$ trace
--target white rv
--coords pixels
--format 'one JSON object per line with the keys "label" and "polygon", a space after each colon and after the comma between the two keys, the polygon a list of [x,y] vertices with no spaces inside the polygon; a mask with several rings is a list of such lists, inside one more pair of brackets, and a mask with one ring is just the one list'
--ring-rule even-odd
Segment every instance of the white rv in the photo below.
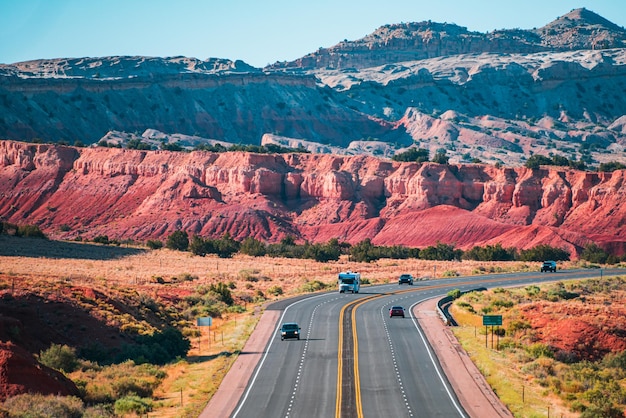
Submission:
{"label": "white rv", "polygon": [[339,292],[342,293],[346,292],[359,293],[360,287],[360,282],[361,280],[360,273],[348,271],[339,273],[338,278],[338,282]]}

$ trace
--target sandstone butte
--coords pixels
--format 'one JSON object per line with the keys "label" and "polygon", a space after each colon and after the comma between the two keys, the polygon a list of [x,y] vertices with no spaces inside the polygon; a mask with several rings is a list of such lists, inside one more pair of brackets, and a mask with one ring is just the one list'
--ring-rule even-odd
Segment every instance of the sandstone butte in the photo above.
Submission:
{"label": "sandstone butte", "polygon": [[541,243],[568,250],[575,259],[586,244],[594,242],[616,255],[624,254],[626,247],[626,202],[625,171],[589,172],[553,167],[530,169],[523,167],[498,167],[480,164],[467,165],[424,163],[404,163],[367,156],[341,156],[326,154],[277,154],[146,151],[97,147],[81,148],[44,144],[32,144],[6,140],[0,142],[0,220],[18,224],[37,224],[49,237],[58,239],[91,238],[101,235],[119,239],[163,239],[176,230],[185,230],[190,235],[217,238],[228,232],[238,241],[250,236],[268,242],[276,242],[289,235],[302,242],[327,242],[331,237],[354,244],[369,237],[375,245],[398,245],[421,247],[443,242],[464,250],[474,246],[500,243],[505,247],[530,248]]}

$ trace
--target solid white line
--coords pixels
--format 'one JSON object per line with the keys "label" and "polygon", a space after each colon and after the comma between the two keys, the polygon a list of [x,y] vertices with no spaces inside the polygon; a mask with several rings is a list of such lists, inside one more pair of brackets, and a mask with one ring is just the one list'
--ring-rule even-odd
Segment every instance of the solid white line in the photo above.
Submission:
{"label": "solid white line", "polygon": [[[250,392],[254,385],[262,367],[266,359],[272,345],[276,339],[275,336],[278,332],[279,328],[277,327],[270,342],[267,348],[249,385],[244,395],[241,399],[239,403],[239,407],[235,411],[231,417],[235,418],[242,408],[245,403]],[[281,316],[278,322],[279,324],[282,323],[283,319],[289,308],[301,302],[310,300],[319,297],[328,296],[328,294],[323,294],[302,299],[291,304],[286,307]]]}
{"label": "solid white line", "polygon": [[[451,401],[457,410],[461,417],[466,417],[466,416],[462,408],[456,402],[452,393],[440,371],[431,349],[417,322],[415,315],[411,315],[414,325],[418,332],[423,343],[426,348],[430,359],[437,372],[437,376],[438,375]],[[409,311],[412,312],[414,306],[426,300],[425,299],[420,301],[416,302],[410,306]]]}

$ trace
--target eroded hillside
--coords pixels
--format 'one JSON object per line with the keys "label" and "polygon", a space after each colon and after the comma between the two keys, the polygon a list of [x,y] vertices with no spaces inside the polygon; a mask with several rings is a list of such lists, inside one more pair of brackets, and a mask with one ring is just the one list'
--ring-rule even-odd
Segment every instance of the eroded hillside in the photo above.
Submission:
{"label": "eroded hillside", "polygon": [[551,168],[499,168],[483,164],[461,165],[402,163],[373,157],[308,154],[276,154],[145,151],[104,148],[80,148],[1,141],[0,149],[0,217],[8,222],[36,224],[51,236],[61,238],[90,237],[105,234],[112,238],[133,239],[163,238],[180,228],[197,235],[217,238],[227,232],[239,240],[249,236],[274,243],[288,235],[302,241],[325,242],[334,237],[353,244],[367,238],[380,245],[428,246],[439,242],[450,243],[462,248],[499,242],[508,247],[529,248],[538,244],[549,244],[576,253],[589,242],[599,243],[612,252],[623,253],[626,219],[624,178],[626,171],[600,173]]}

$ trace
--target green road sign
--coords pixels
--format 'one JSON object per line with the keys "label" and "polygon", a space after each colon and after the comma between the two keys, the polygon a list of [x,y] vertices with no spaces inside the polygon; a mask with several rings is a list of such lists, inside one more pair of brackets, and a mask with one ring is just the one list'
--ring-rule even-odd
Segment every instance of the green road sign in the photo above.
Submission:
{"label": "green road sign", "polygon": [[502,315],[484,315],[483,318],[483,325],[486,326],[491,326],[502,325]]}

